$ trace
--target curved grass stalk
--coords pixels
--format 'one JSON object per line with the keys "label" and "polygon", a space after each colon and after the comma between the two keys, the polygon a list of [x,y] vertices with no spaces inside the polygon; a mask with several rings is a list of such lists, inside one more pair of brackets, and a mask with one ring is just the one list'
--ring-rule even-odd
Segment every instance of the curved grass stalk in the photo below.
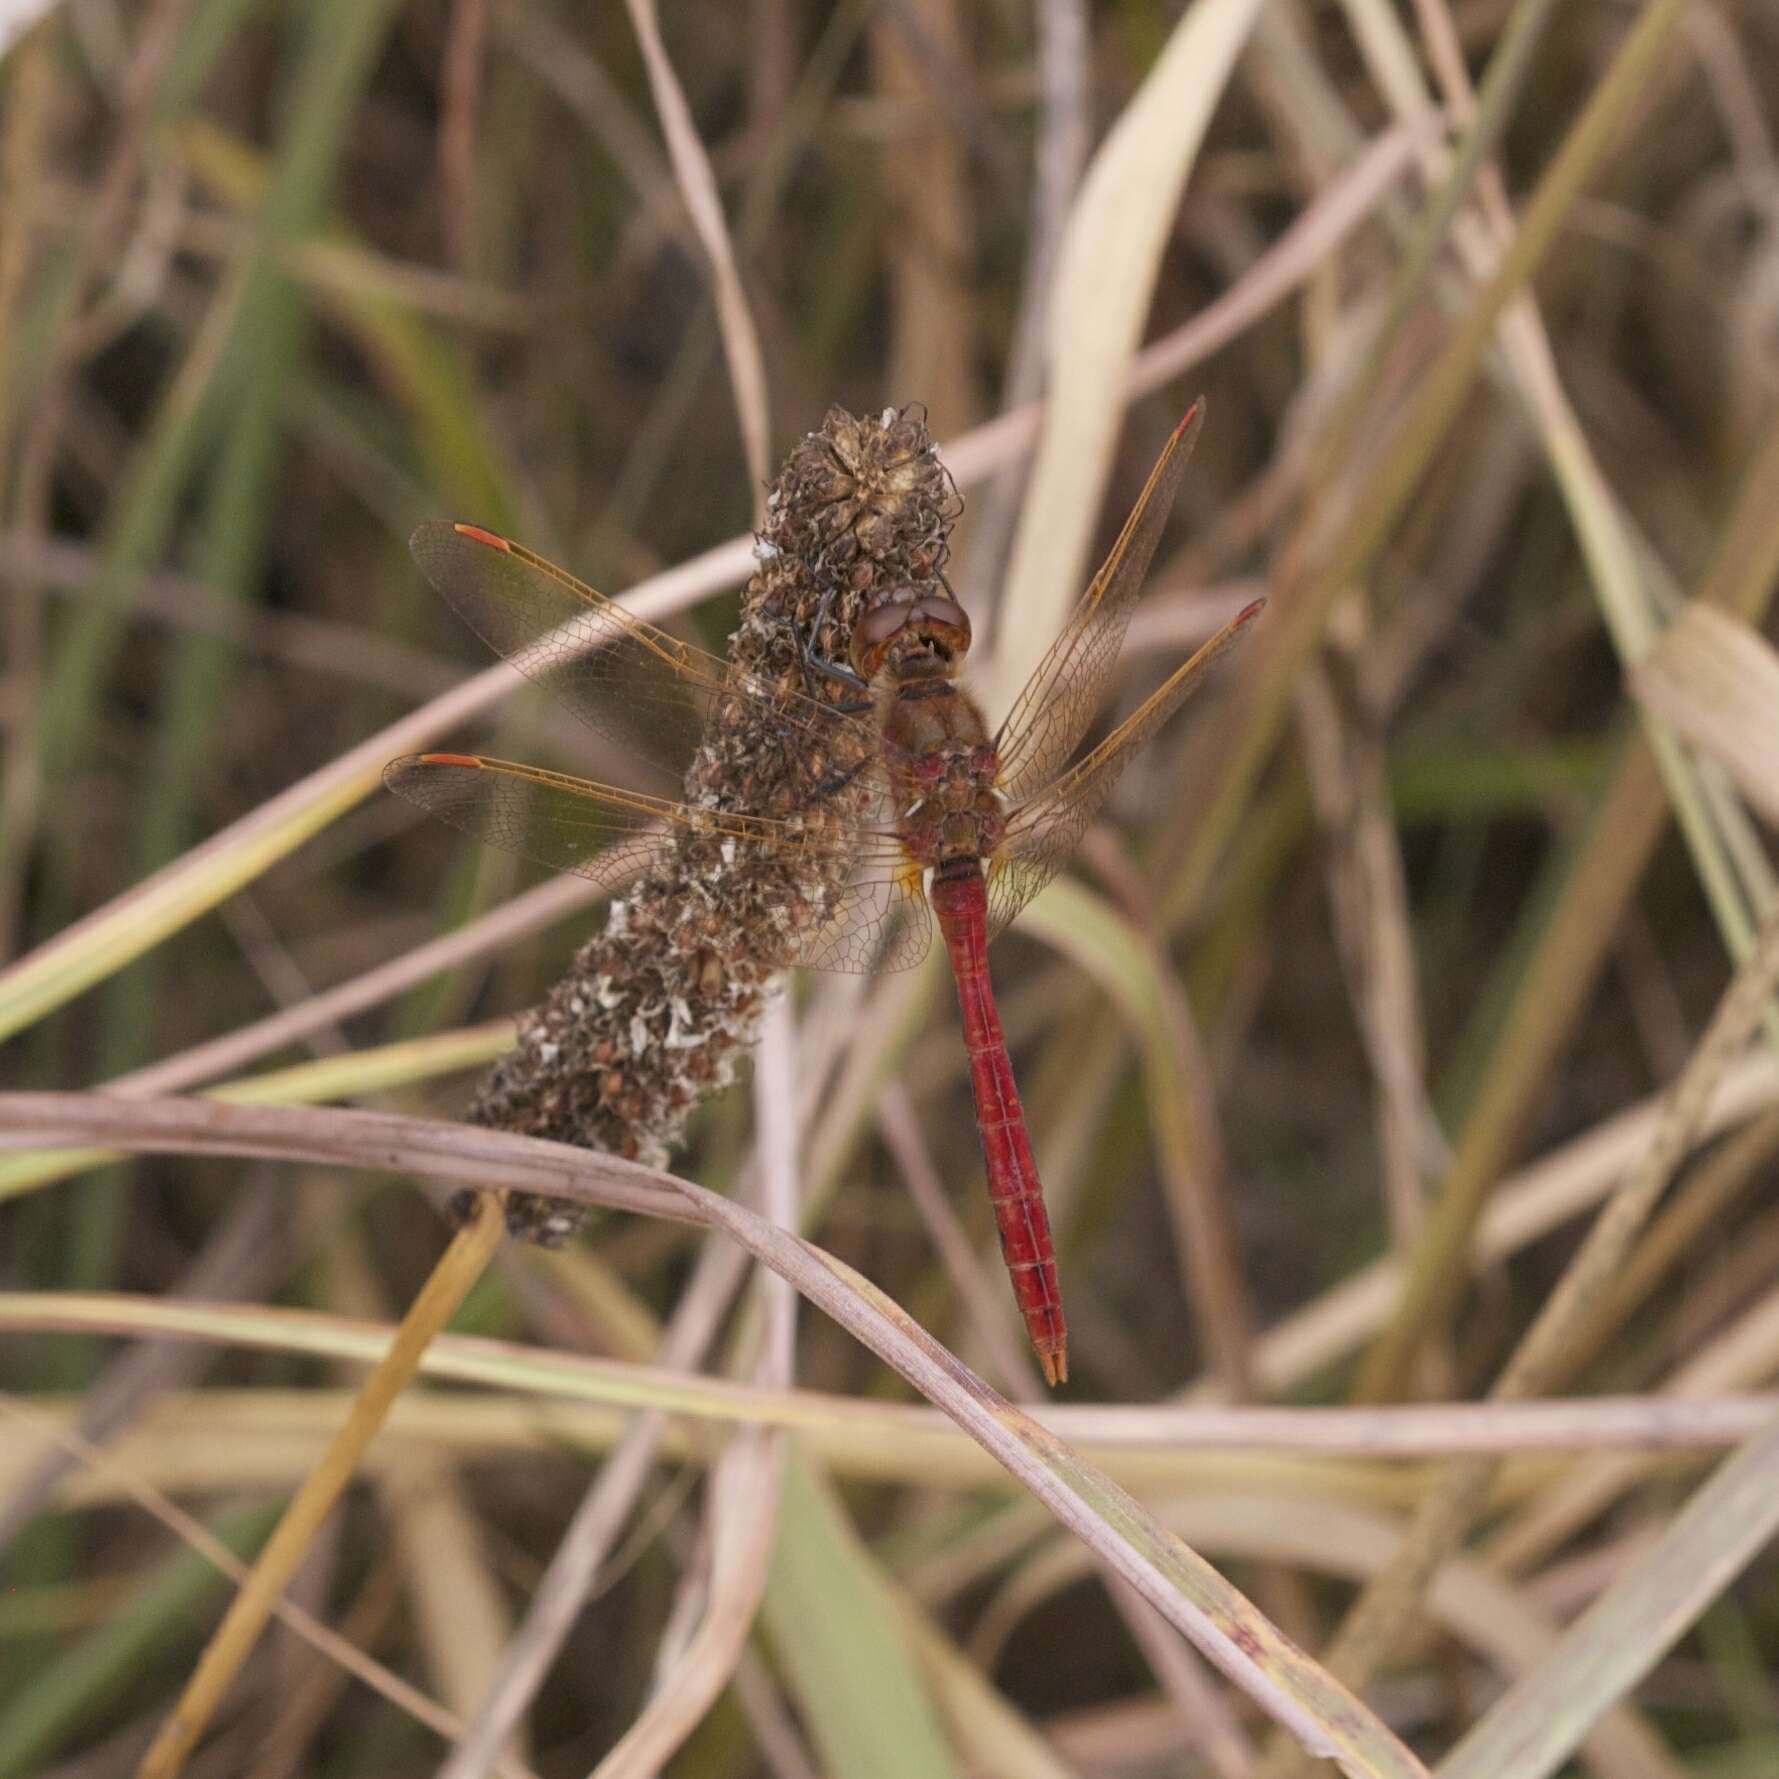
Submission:
{"label": "curved grass stalk", "polygon": [[38,1143],[104,1124],[132,1134],[128,1146],[218,1153],[305,1154],[340,1165],[411,1166],[434,1176],[548,1182],[548,1196],[653,1209],[723,1230],[902,1374],[1143,1596],[1309,1751],[1339,1760],[1347,1773],[1369,1779],[1414,1779],[1425,1772],[1420,1763],[1362,1704],[1334,1684],[1208,1564],[1167,1532],[1138,1501],[1047,1429],[999,1397],[872,1284],[839,1262],[718,1194],[611,1156],[485,1130],[439,1127],[372,1114],[219,1106],[210,1102],[101,1102],[90,1096],[19,1095],[0,1102]]}

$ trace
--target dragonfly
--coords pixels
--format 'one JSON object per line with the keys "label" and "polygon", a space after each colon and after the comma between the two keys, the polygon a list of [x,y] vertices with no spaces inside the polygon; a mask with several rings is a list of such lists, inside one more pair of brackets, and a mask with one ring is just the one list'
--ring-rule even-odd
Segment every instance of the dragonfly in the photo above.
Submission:
{"label": "dragonfly", "polygon": [[[1245,634],[1265,603],[1256,600],[1194,652],[1104,738],[1083,751],[1203,417],[1201,400],[1172,432],[1111,552],[1001,723],[993,729],[959,677],[971,643],[970,621],[943,579],[895,590],[857,619],[844,662],[804,652],[806,692],[765,689],[756,677],[641,620],[532,551],[478,525],[430,522],[414,533],[412,552],[432,584],[483,639],[594,729],[674,772],[699,735],[743,725],[787,737],[787,753],[818,764],[800,797],[844,811],[813,822],[796,809],[750,810],[708,792],[680,801],[488,756],[431,752],[391,762],[385,784],[424,810],[496,845],[617,889],[672,835],[720,837],[726,859],[752,855],[800,864],[843,887],[757,939],[773,963],[852,971],[909,968],[928,955],[936,926],[954,975],[990,1200],[1014,1296],[1047,1383],[1067,1381],[1069,1344],[1051,1227],[988,969],[988,945],[1064,866],[1129,760]],[[813,696],[817,674],[838,681],[849,695],[834,703]],[[847,762],[824,783],[820,762]]]}

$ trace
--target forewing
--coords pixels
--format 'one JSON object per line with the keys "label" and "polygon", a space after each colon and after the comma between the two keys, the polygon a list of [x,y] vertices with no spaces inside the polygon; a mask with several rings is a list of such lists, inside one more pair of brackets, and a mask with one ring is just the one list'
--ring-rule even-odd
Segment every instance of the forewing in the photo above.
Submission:
{"label": "forewing", "polygon": [[851,853],[811,845],[782,823],[735,813],[709,811],[538,768],[482,756],[431,754],[396,759],[384,770],[384,786],[435,817],[485,841],[554,869],[612,886],[634,874],[673,832],[696,832],[779,849],[799,849],[844,862]]}
{"label": "forewing", "polygon": [[1074,753],[1101,703],[1129,621],[1203,419],[1203,400],[1194,405],[1172,434],[1111,551],[1063,629],[1016,700],[996,739],[1003,791],[1014,801],[1036,792],[1052,780]]}
{"label": "forewing", "polygon": [[744,682],[726,661],[650,625],[534,552],[477,526],[429,521],[416,529],[409,546],[422,571],[457,613],[493,650],[546,690],[593,731],[617,741],[679,783],[705,729],[717,714],[831,741],[837,730],[851,729],[858,753],[870,749],[871,733],[845,715],[796,694],[770,696]]}
{"label": "forewing", "polygon": [[991,863],[988,890],[988,928],[990,937],[1002,930],[1067,862],[1129,760],[1192,692],[1197,691],[1246,633],[1265,605],[1257,600],[1219,631],[1165,681],[1119,728],[1041,791],[1010,809],[1004,842]]}
{"label": "forewing", "polygon": [[[397,759],[384,770],[385,787],[451,826],[551,868],[615,888],[642,869],[674,833],[705,835],[762,851],[798,877],[841,882],[830,907],[801,928],[755,934],[758,954],[785,963],[849,972],[903,969],[921,960],[930,941],[930,921],[916,872],[910,867],[899,839],[890,831],[864,825],[841,831],[832,840],[804,834],[791,824],[731,811],[711,811],[484,755],[430,754]],[[730,864],[739,880],[747,865],[738,851]]]}

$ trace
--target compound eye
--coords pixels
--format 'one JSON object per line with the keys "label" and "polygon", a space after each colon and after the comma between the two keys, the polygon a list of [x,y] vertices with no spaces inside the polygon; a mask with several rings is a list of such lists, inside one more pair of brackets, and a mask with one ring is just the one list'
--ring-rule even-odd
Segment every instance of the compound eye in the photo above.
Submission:
{"label": "compound eye", "polygon": [[854,626],[850,652],[855,670],[868,680],[874,677],[889,646],[912,621],[916,606],[904,600],[889,600],[865,613]]}
{"label": "compound eye", "polygon": [[967,614],[959,604],[948,595],[926,595],[915,602],[910,610],[910,621],[918,624],[923,634],[931,639],[953,659],[960,658],[968,652],[972,638],[971,624]]}
{"label": "compound eye", "polygon": [[924,644],[951,660],[961,659],[971,644],[971,627],[967,615],[954,599],[944,593],[916,594],[913,588],[904,588],[866,613],[854,627],[850,651],[854,669],[867,680],[873,678],[894,646],[906,638],[916,645]]}

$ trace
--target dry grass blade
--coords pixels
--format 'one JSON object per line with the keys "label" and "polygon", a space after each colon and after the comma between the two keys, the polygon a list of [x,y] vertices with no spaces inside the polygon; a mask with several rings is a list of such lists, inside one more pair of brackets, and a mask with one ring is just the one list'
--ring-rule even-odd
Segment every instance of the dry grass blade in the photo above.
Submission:
{"label": "dry grass blade", "polygon": [[757,332],[737,267],[714,176],[662,39],[654,0],[627,0],[680,190],[712,268],[719,324],[727,357],[758,521],[770,477],[769,452],[770,425],[766,374]]}
{"label": "dry grass blade", "polygon": [[489,1691],[455,1749],[439,1769],[439,1779],[474,1779],[484,1772],[514,1731],[585,1602],[592,1579],[607,1556],[654,1463],[663,1417],[652,1411],[633,1418],[624,1437],[611,1454],[560,1539],[547,1576],[533,1594],[524,1621],[509,1645]]}
{"label": "dry grass blade", "polygon": [[45,15],[54,10],[55,0],[21,0],[8,9],[0,20],[0,57],[10,53],[18,41]]}
{"label": "dry grass blade", "polygon": [[1652,1549],[1635,1560],[1567,1632],[1549,1659],[1516,1683],[1436,1770],[1439,1779],[1493,1779],[1510,1772],[1517,1779],[1543,1779],[1559,1769],[1600,1714],[1625,1696],[1757,1556],[1779,1530],[1779,1422],[1775,1422],[1726,1462],[1692,1498]]}
{"label": "dry grass blade", "polygon": [[[1387,1563],[1400,1535],[1397,1523],[1385,1514],[1331,1498],[1311,1499],[1298,1490],[1260,1485],[1241,1494],[1213,1485],[1161,1501],[1159,1511],[1180,1535],[1230,1561],[1294,1563],[1331,1578],[1361,1583]],[[1426,1615],[1439,1630],[1512,1681],[1542,1673],[1559,1647],[1561,1633],[1548,1614],[1482,1563],[1460,1558],[1442,1570],[1426,1602]],[[1681,1771],[1650,1727],[1628,1708],[1611,1711],[1591,1728],[1581,1750],[1585,1766],[1600,1779],[1681,1779]],[[1085,1556],[1056,1542],[1047,1554],[1046,1586],[1054,1590],[1083,1573]],[[1498,1769],[1499,1779],[1519,1779],[1519,1768],[1507,1764]]]}
{"label": "dry grass blade", "polygon": [[[0,1776],[129,1769],[185,1687],[232,1586],[178,1514],[198,1514],[242,1575],[388,1355],[455,1190],[503,1192],[520,1228],[398,1399],[188,1764],[245,1779],[340,1778],[384,1749],[588,1771],[753,1766],[776,1779],[1262,1770],[1289,1737],[1180,1628],[1350,1765],[1405,1772],[1326,1648],[1345,1611],[1380,1580],[1414,1618],[1393,1644],[1370,1709],[1430,1766],[1514,1687],[1459,1759],[1594,1779],[1766,1779],[1779,1606],[1744,1560],[1761,1524],[1752,1483],[1723,1523],[1682,1523],[1699,1576],[1616,1598],[1562,1646],[1779,1407],[1779,990],[1761,1015],[1767,1039],[1693,1057],[1779,895],[1779,35],[1729,0],[626,0],[619,8],[492,5],[491,0],[36,7],[0,63],[0,1395],[61,1437],[0,1437]],[[797,981],[794,1059],[769,1039],[746,1092],[782,936],[859,884],[785,883],[739,842],[722,812],[770,801],[806,838],[833,801],[868,821],[882,710],[846,761],[787,743],[784,703],[864,709],[840,674],[859,615],[943,577],[978,627],[964,675],[988,716],[1125,505],[1144,437],[1204,387],[1209,426],[1084,745],[1204,640],[1207,615],[1271,601],[1229,694],[1157,736],[1108,797],[1066,882],[990,955],[1075,1337],[1068,1389],[1022,1418],[911,1328],[910,1317],[1023,1408],[1029,1361],[982,1191],[949,982],[927,970]],[[759,725],[698,724],[680,699],[657,779],[636,679],[563,661],[597,747],[427,594],[402,543],[421,521],[470,521],[544,552],[700,651],[722,652]],[[687,845],[642,832],[610,897],[412,817],[374,781],[393,754],[460,748],[671,795],[695,749]],[[798,442],[752,536],[774,436]]]}
{"label": "dry grass blade", "polygon": [[1001,615],[1003,641],[995,665],[1000,709],[1026,679],[1076,596],[1123,408],[1123,393],[1150,303],[1157,264],[1204,130],[1260,9],[1257,0],[1199,0],[1177,24],[1163,53],[1094,156],[1076,200],[1061,251],[1050,316],[1049,391],[1045,426],[1008,568],[1009,602]]}
{"label": "dry grass blade", "polygon": [[[785,1229],[797,1229],[801,1220],[803,1195],[798,1081],[799,1055],[798,1031],[786,993],[780,988],[765,1010],[755,1067],[754,1094],[758,1138],[757,1161],[762,1215]],[[783,1281],[762,1269],[757,1280],[766,1326],[755,1371],[761,1384],[788,1389],[795,1374],[797,1294]]]}
{"label": "dry grass blade", "polygon": [[1639,697],[1690,743],[1730,771],[1743,793],[1773,822],[1779,823],[1779,653],[1747,623],[1694,601],[1632,669],[1632,683]]}
{"label": "dry grass blade", "polygon": [[[1351,234],[1376,213],[1411,165],[1416,148],[1432,130],[1397,128],[1382,133],[1362,150],[1338,179],[1301,213],[1245,274],[1188,322],[1157,339],[1137,353],[1124,386],[1125,403],[1152,392],[1201,363],[1261,320],[1274,306],[1313,277]],[[996,417],[942,445],[942,455],[962,488],[969,488],[1029,454],[1039,443],[1048,406],[1035,400]]]}
{"label": "dry grass blade", "polygon": [[1197,1645],[1199,1650],[1313,1753],[1337,1759],[1349,1774],[1419,1774],[1421,1765],[1363,1706],[1336,1688],[1210,1567],[1165,1532],[1139,1503],[971,1374],[863,1279],[816,1255],[794,1237],[758,1223],[728,1201],[683,1181],[677,1188],[739,1241],[893,1366],[963,1428]]}
{"label": "dry grass blade", "polygon": [[[213,1300],[245,1291],[273,1290],[279,1281],[279,1202],[271,1181],[263,1179],[239,1197],[177,1281],[176,1297],[187,1302]],[[77,1433],[82,1440],[98,1441],[111,1437],[160,1391],[188,1378],[194,1369],[191,1354],[181,1355],[164,1344],[151,1342],[130,1347],[110,1361],[86,1396]],[[75,1459],[71,1446],[48,1454],[0,1504],[0,1553],[4,1552],[46,1501]]]}
{"label": "dry grass blade", "polygon": [[[1371,1779],[1408,1779],[1424,1770],[1397,1738],[1285,1638],[1209,1565],[1170,1535],[1134,1498],[1036,1422],[1001,1399],[863,1278],[725,1198],[668,1175],[559,1145],[439,1126],[441,1138],[479,1138],[479,1155],[511,1154],[519,1167],[479,1166],[481,1179],[521,1180],[528,1190],[543,1171],[532,1159],[540,1153],[559,1156],[550,1196],[614,1201],[619,1194],[635,1209],[680,1196],[680,1214],[723,1230],[906,1377],[1136,1589],[1308,1750],[1339,1760],[1348,1773]],[[384,1119],[368,1114],[307,1114],[307,1127],[287,1114],[186,1102],[112,1102],[113,1129],[133,1128],[147,1147],[171,1141],[179,1124],[195,1146],[267,1152],[269,1128],[281,1125],[286,1143],[326,1141],[329,1160],[381,1167],[419,1163],[428,1172],[468,1169],[456,1143],[424,1139],[424,1156],[399,1144],[425,1130],[417,1121]],[[97,1105],[90,1096],[18,1095],[8,1107],[39,1144],[72,1132]],[[498,1748],[509,1723],[488,1745]],[[39,1122],[28,1126],[34,1101]]]}
{"label": "dry grass blade", "polygon": [[[1606,498],[1580,429],[1561,397],[1547,348],[1534,328],[1529,351],[1523,337],[1531,315],[1521,306],[1524,288],[1556,240],[1560,225],[1596,173],[1638,96],[1658,73],[1662,52],[1685,10],[1674,0],[1652,0],[1625,39],[1546,172],[1492,275],[1422,384],[1355,517],[1346,525],[1302,618],[1303,635],[1344,587],[1370,567],[1425,471],[1435,443],[1447,434],[1497,326],[1507,319],[1507,338],[1522,346],[1527,380],[1543,397],[1549,449],[1566,481],[1579,489],[1576,522],[1611,613],[1609,590],[1639,580],[1625,570],[1630,543],[1613,504]],[[1456,1262],[1486,1183],[1480,1172],[1445,1190],[1440,1211],[1419,1246],[1410,1285],[1391,1325],[1368,1359],[1355,1389],[1372,1401],[1398,1392],[1422,1332],[1444,1305],[1459,1276]],[[1208,863],[1220,823],[1211,823],[1196,852],[1199,871]],[[1268,702],[1284,700],[1283,673],[1264,690]],[[1479,1139],[1479,1153],[1495,1132]],[[1461,1152],[1453,1171],[1467,1162]]]}
{"label": "dry grass blade", "polygon": [[[1512,1521],[1490,1537],[1487,1548],[1490,1559],[1522,1572],[1544,1561],[1576,1533],[1594,1521],[1651,1474],[1647,1458],[1605,1458],[1569,1476],[1526,1505]],[[1769,1291],[1662,1381],[1660,1401],[1698,1400],[1745,1388],[1751,1380],[1769,1380],[1779,1373],[1779,1292]]]}
{"label": "dry grass blade", "polygon": [[452,254],[459,263],[467,263],[475,208],[474,169],[478,116],[488,24],[488,0],[460,0],[454,8],[442,75],[443,112],[438,147],[439,173]]}
{"label": "dry grass blade", "polygon": [[414,1377],[427,1345],[449,1320],[481,1274],[503,1234],[497,1205],[485,1199],[474,1221],[459,1232],[412,1303],[392,1344],[365,1382],[324,1457],[295,1496],[196,1667],[174,1711],[158,1733],[138,1770],[139,1779],[172,1779],[183,1767],[329,1512],[353,1476],[364,1447],[373,1439],[392,1403]]}
{"label": "dry grass blade", "polygon": [[[1030,208],[1030,236],[1001,392],[1003,408],[1015,408],[1038,399],[1045,386],[1044,348],[1061,242],[1088,150],[1088,23],[1084,0],[1045,0],[1035,9],[1040,105]],[[990,484],[976,505],[965,600],[970,610],[987,604],[1000,582],[1024,484],[1023,476],[1011,473]]]}
{"label": "dry grass blade", "polygon": [[495,1172],[510,1188],[579,1197],[584,1202],[690,1222],[699,1220],[656,1171],[622,1159],[529,1140],[517,1151],[506,1134],[377,1113],[342,1114],[334,1109],[229,1106],[210,1100],[155,1099],[131,1100],[95,1094],[0,1095],[11,1138],[0,1147],[21,1149],[100,1141],[140,1153],[232,1154],[333,1164],[347,1162],[404,1167],[423,1176],[460,1185],[481,1185]]}
{"label": "dry grass blade", "polygon": [[[33,1023],[191,922],[371,793],[387,759],[431,744],[452,727],[490,711],[522,682],[510,670],[496,665],[372,736],[0,973],[0,1040]],[[1145,351],[1122,400],[1157,386],[1250,325],[1306,277],[1376,205],[1406,167],[1415,135],[1400,130],[1386,135],[1210,311]],[[753,564],[752,537],[740,536],[640,582],[625,595],[624,606],[641,616],[659,618],[744,580]],[[1035,403],[973,429],[943,451],[961,486],[967,487],[1021,459],[1037,441],[1042,408]]]}
{"label": "dry grass blade", "polygon": [[785,1472],[781,1527],[761,1620],[788,1693],[805,1720],[821,1771],[838,1779],[962,1779],[931,1689],[921,1674],[891,1586],[846,1509],[838,1489],[812,1466],[801,1446],[791,1448]]}
{"label": "dry grass blade", "polygon": [[[115,1480],[117,1499],[135,1504],[239,1587],[246,1584],[252,1571],[201,1523],[148,1483],[121,1467],[112,1453],[17,1402],[0,1397],[0,1413],[17,1422],[28,1436],[39,1436],[63,1458],[93,1475]],[[448,1739],[461,1731],[461,1721],[408,1682],[287,1598],[275,1599],[272,1610],[276,1620],[341,1669],[440,1736]],[[504,1779],[536,1779],[530,1768],[505,1757],[492,1770]]]}
{"label": "dry grass blade", "polygon": [[1407,884],[1397,836],[1388,816],[1384,751],[1371,714],[1347,714],[1338,707],[1324,675],[1310,675],[1300,694],[1299,721],[1306,734],[1305,761],[1320,815],[1330,839],[1329,886],[1342,963],[1376,1087],[1376,1112],[1384,1200],[1394,1245],[1404,1249],[1423,1226],[1427,1215],[1427,1170],[1444,1145],[1427,1090],[1425,1046]]}
{"label": "dry grass blade", "polygon": [[1155,1143],[1185,1293],[1218,1384],[1238,1400],[1252,1395],[1253,1312],[1237,1255],[1228,1204],[1229,1186],[1205,1061],[1186,1005],[1166,959],[1105,901],[1065,878],[1051,885],[1022,915],[1022,926],[1069,956],[1112,996],[1140,1046]]}
{"label": "dry grass blade", "polygon": [[[115,972],[237,891],[378,788],[388,759],[424,746],[455,725],[488,711],[523,682],[508,666],[496,665],[353,747],[24,957],[0,974],[0,1039],[10,1036]],[[639,584],[625,604],[640,615],[660,614],[744,578],[752,562],[751,540],[743,537]]]}
{"label": "dry grass blade", "polygon": [[992,1274],[979,1257],[947,1195],[905,1091],[893,1084],[878,1100],[878,1118],[883,1141],[950,1277],[958,1300],[977,1340],[992,1361],[988,1370],[1007,1394],[1030,1401],[1038,1390],[1038,1380],[1030,1348],[1013,1335]]}
{"label": "dry grass blade", "polygon": [[[654,1465],[667,1418],[662,1409],[651,1407],[631,1417],[607,1460],[575,1509],[480,1707],[457,1747],[440,1769],[439,1779],[470,1779],[482,1773],[511,1736],[559,1652]],[[674,1367],[692,1366],[710,1342],[742,1270],[734,1251],[708,1246],[662,1341],[662,1361]],[[607,1159],[584,1151],[564,1149],[595,1167]]]}
{"label": "dry grass blade", "polygon": [[[785,1459],[783,1435],[759,1426],[739,1429],[711,1476],[707,1511],[709,1570],[699,1627],[659,1675],[650,1703],[596,1770],[601,1779],[646,1779],[672,1757],[734,1676],[765,1589],[777,1526]],[[763,1021],[755,1078],[762,1202],[772,1220],[794,1228],[799,1200],[794,1076],[795,1030],[783,995],[776,998]],[[793,1371],[796,1297],[788,1283],[762,1268],[758,1277],[767,1325],[755,1377],[764,1388],[788,1389]]]}
{"label": "dry grass blade", "polygon": [[1202,1752],[1206,1762],[1219,1779],[1247,1779],[1256,1765],[1256,1751],[1229,1700],[1216,1688],[1196,1652],[1172,1636],[1165,1621],[1128,1583],[1116,1578],[1110,1584],[1116,1604],[1175,1711]]}
{"label": "dry grass blade", "polygon": [[[483,1027],[331,1056],[222,1084],[208,1091],[206,1097],[237,1103],[316,1103],[375,1094],[487,1063],[510,1047],[514,1033],[511,1022],[503,1020]],[[0,1201],[103,1165],[114,1157],[102,1151],[66,1151],[11,1155],[0,1161]],[[129,1097],[125,1088],[116,1097]]]}
{"label": "dry grass blade", "polygon": [[[1378,1408],[1326,1407],[1039,1405],[1034,1416],[1111,1473],[1134,1485],[1183,1479],[1202,1453],[1237,1451],[1410,1458],[1475,1454],[1701,1451],[1736,1445],[1759,1431],[1779,1404],[1771,1394],[1725,1394],[1744,1385],[1719,1376],[1699,1379],[1692,1394],[1413,1405]],[[569,1403],[662,1408],[682,1419],[795,1430],[822,1460],[847,1473],[918,1478],[936,1466],[952,1477],[968,1455],[962,1436],[935,1412],[803,1388],[793,1391],[701,1375],[682,1368],[589,1358],[500,1340],[445,1334],[433,1342],[421,1366],[422,1376]],[[0,1330],[96,1333],[195,1342],[362,1364],[372,1364],[388,1347],[387,1327],[319,1313],[242,1304],[168,1303],[124,1293],[0,1293]]]}
{"label": "dry grass blade", "polygon": [[[1668,1097],[1662,1122],[1647,1150],[1600,1211],[1583,1244],[1505,1366],[1490,1395],[1497,1400],[1518,1400],[1542,1393],[1564,1374],[1574,1338],[1581,1332],[1619,1274],[1632,1245],[1682,1161],[1697,1145],[1709,1105],[1732,1059],[1742,1049],[1779,980],[1779,910],[1768,919],[1752,959],[1733,978],[1710,1025]],[[1494,1460],[1476,1457],[1451,1466],[1422,1506],[1399,1551],[1352,1608],[1327,1653],[1328,1666],[1353,1685],[1363,1685],[1387,1657],[1408,1624],[1436,1567],[1460,1542],[1484,1506],[1497,1469]]]}
{"label": "dry grass blade", "polygon": [[[1480,1217],[1468,1258],[1472,1272],[1497,1266],[1535,1240],[1599,1202],[1645,1150],[1662,1120],[1663,1100],[1655,1096],[1605,1122],[1602,1126],[1515,1174],[1505,1176]],[[1363,1268],[1263,1336],[1255,1354],[1262,1377],[1273,1391],[1288,1390],[1353,1352],[1384,1325],[1401,1295],[1406,1272],[1392,1257]],[[1771,1057],[1756,1051],[1733,1066],[1709,1112],[1705,1136],[1731,1129],[1772,1106],[1779,1095],[1779,1070]]]}
{"label": "dry grass blade", "polygon": [[709,1512],[713,1533],[703,1619],[690,1639],[659,1677],[652,1700],[626,1734],[594,1770],[598,1779],[643,1779],[662,1770],[731,1680],[748,1638],[764,1587],[777,1523],[777,1504],[784,1462],[782,1436],[749,1430],[737,1436],[718,1462],[709,1485]]}
{"label": "dry grass blade", "polygon": [[973,153],[992,174],[992,185],[1005,189],[1012,173],[999,134],[992,128],[976,93],[972,46],[955,0],[892,0],[872,9],[867,36],[873,90],[896,121],[897,148],[885,161],[882,203],[893,223],[884,232],[887,337],[881,386],[898,395],[918,392],[936,429],[951,430],[977,414],[981,342],[966,294],[972,250],[979,230],[969,166]]}

